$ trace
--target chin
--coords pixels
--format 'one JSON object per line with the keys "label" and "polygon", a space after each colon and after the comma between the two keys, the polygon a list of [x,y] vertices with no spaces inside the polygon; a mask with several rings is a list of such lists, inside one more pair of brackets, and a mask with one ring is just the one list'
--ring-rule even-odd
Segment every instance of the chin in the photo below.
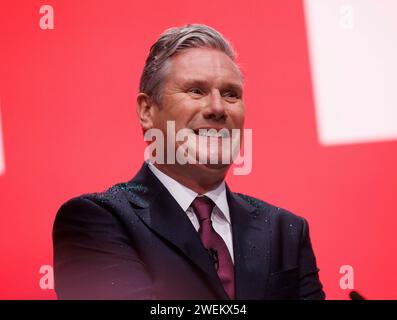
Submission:
{"label": "chin", "polygon": [[200,167],[205,168],[211,171],[217,170],[216,171],[220,170],[224,171],[229,169],[228,168],[230,167],[230,164],[221,164],[223,163],[213,164],[208,163],[204,164],[198,164]]}

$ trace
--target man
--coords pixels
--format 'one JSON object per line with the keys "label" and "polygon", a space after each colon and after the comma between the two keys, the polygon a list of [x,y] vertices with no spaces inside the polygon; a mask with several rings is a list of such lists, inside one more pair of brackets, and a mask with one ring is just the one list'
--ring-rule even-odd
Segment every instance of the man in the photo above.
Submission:
{"label": "man", "polygon": [[[131,181],[115,185],[103,193],[87,194],[69,200],[58,211],[53,230],[55,282],[57,295],[61,299],[325,299],[319,277],[306,220],[287,211],[246,195],[231,192],[224,180],[231,162],[155,162],[147,161]],[[137,113],[145,135],[152,130],[159,130],[176,145],[159,151],[168,156],[187,144],[170,135],[166,123],[173,122],[176,132],[187,129],[193,142],[203,142],[210,149],[207,156],[214,155],[220,159],[225,150],[210,147],[212,142],[219,143],[222,136],[207,133],[206,129],[230,132],[234,129],[242,130],[244,124],[243,81],[239,68],[235,65],[233,49],[220,33],[204,25],[189,25],[167,30],[152,47],[143,70],[137,102]],[[202,155],[202,150],[195,150],[194,155]]]}

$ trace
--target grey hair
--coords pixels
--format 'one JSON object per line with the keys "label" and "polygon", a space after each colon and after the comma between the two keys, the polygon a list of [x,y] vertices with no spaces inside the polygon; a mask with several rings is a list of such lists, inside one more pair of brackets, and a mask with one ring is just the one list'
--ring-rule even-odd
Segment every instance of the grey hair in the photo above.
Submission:
{"label": "grey hair", "polygon": [[160,103],[161,99],[161,94],[162,84],[166,76],[166,73],[170,58],[177,53],[192,48],[210,48],[219,50],[224,53],[235,63],[236,54],[230,42],[225,39],[221,33],[210,27],[202,24],[189,24],[184,26],[168,29],[162,33],[159,39],[151,46],[140,80],[139,91],[145,93],[151,97],[155,103]]}

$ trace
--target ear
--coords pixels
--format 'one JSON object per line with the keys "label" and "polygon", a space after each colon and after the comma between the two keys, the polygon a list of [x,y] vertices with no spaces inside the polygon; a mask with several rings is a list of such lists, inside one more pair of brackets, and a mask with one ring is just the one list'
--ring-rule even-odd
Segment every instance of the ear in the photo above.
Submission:
{"label": "ear", "polygon": [[136,110],[140,123],[142,127],[143,131],[145,131],[152,128],[153,126],[153,120],[155,104],[151,98],[145,93],[140,93],[138,94],[137,99],[137,103]]}

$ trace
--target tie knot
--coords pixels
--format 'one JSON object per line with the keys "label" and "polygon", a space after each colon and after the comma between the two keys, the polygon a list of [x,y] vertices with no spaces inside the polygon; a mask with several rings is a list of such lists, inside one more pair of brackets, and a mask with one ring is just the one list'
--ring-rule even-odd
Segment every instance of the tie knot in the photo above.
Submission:
{"label": "tie knot", "polygon": [[200,222],[204,221],[202,220],[210,219],[212,211],[215,205],[215,204],[211,199],[206,196],[197,196],[191,205],[195,212]]}

